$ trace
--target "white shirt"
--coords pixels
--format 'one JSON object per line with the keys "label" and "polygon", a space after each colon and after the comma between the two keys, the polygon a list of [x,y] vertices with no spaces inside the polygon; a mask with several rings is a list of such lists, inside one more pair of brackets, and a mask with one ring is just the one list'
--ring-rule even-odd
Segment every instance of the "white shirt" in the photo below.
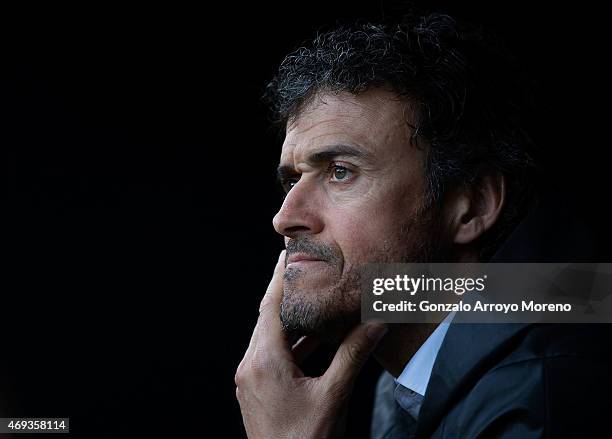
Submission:
{"label": "white shirt", "polygon": [[452,312],[441,322],[410,360],[396,380],[396,383],[401,385],[423,396],[424,396],[428,385],[435,360],[455,313],[456,312]]}

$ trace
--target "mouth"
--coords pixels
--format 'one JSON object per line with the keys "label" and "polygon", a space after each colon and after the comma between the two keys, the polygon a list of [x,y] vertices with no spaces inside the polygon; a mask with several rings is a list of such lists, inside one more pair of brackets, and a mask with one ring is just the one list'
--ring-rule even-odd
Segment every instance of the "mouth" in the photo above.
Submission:
{"label": "mouth", "polygon": [[292,268],[303,267],[307,266],[311,264],[323,262],[322,260],[303,254],[298,253],[292,255],[287,259],[287,263],[286,268]]}

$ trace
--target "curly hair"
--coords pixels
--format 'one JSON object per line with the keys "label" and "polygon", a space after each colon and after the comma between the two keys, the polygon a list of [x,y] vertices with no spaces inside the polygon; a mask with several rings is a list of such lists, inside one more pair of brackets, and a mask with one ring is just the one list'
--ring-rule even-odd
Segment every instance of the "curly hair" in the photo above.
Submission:
{"label": "curly hair", "polygon": [[412,125],[412,141],[422,137],[426,142],[424,167],[427,183],[426,202],[439,207],[447,190],[455,185],[472,186],[488,170],[500,171],[506,178],[506,204],[498,221],[481,239],[481,260],[488,259],[523,217],[534,197],[535,190],[534,177],[535,173],[534,144],[527,132],[527,118],[533,110],[530,84],[516,62],[497,40],[480,29],[459,23],[448,15],[433,14],[425,16],[406,16],[401,21],[378,24],[357,22],[319,33],[314,40],[288,55],[281,64],[278,73],[266,87],[264,99],[272,108],[275,122],[283,126],[299,117],[300,113],[318,94],[348,92],[356,95],[373,87],[386,87],[412,104],[417,121]]}

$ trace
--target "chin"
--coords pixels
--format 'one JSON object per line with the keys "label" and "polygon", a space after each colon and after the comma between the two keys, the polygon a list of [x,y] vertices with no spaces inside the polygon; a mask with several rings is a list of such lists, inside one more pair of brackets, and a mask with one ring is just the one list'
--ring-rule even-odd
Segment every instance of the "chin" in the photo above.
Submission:
{"label": "chin", "polygon": [[332,286],[338,282],[337,276],[335,276],[328,270],[308,270],[308,271],[298,268],[294,268],[292,269],[286,269],[284,277],[286,285],[289,284],[291,289],[295,291],[300,291],[305,292],[302,294],[311,294],[308,292],[321,291],[326,291],[332,288]]}
{"label": "chin", "polygon": [[292,335],[307,336],[315,337],[325,343],[339,344],[361,319],[361,290],[359,280],[356,274],[340,277],[327,269],[308,273],[303,272],[296,276],[285,277],[284,289],[280,312],[281,321],[285,330]]}
{"label": "chin", "polygon": [[321,303],[315,304],[309,301],[303,300],[283,300],[281,307],[281,320],[284,330],[288,332],[292,338],[296,339],[302,336],[308,336],[313,337],[327,344],[339,344],[354,327],[360,323],[360,309],[354,310],[349,312],[345,309],[337,313],[330,313],[330,309]]}

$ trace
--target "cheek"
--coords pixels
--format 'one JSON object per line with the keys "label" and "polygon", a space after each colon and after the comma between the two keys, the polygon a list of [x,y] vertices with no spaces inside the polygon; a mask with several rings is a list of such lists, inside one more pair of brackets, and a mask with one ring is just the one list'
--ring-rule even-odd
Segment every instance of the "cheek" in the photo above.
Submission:
{"label": "cheek", "polygon": [[363,209],[357,214],[353,214],[337,215],[335,219],[330,225],[330,229],[333,239],[340,248],[342,252],[345,263],[351,265],[356,263],[368,261],[371,256],[385,246],[387,242],[394,234],[393,225],[388,222],[388,217],[381,212],[369,211]]}
{"label": "cheek", "polygon": [[396,191],[395,196],[379,197],[379,201],[362,199],[363,202],[357,202],[350,205],[340,206],[336,205],[332,215],[328,215],[327,222],[332,238],[340,248],[346,263],[351,264],[372,260],[377,260],[380,256],[380,251],[384,252],[397,246],[401,228],[415,218],[418,210],[416,201],[412,193]]}

